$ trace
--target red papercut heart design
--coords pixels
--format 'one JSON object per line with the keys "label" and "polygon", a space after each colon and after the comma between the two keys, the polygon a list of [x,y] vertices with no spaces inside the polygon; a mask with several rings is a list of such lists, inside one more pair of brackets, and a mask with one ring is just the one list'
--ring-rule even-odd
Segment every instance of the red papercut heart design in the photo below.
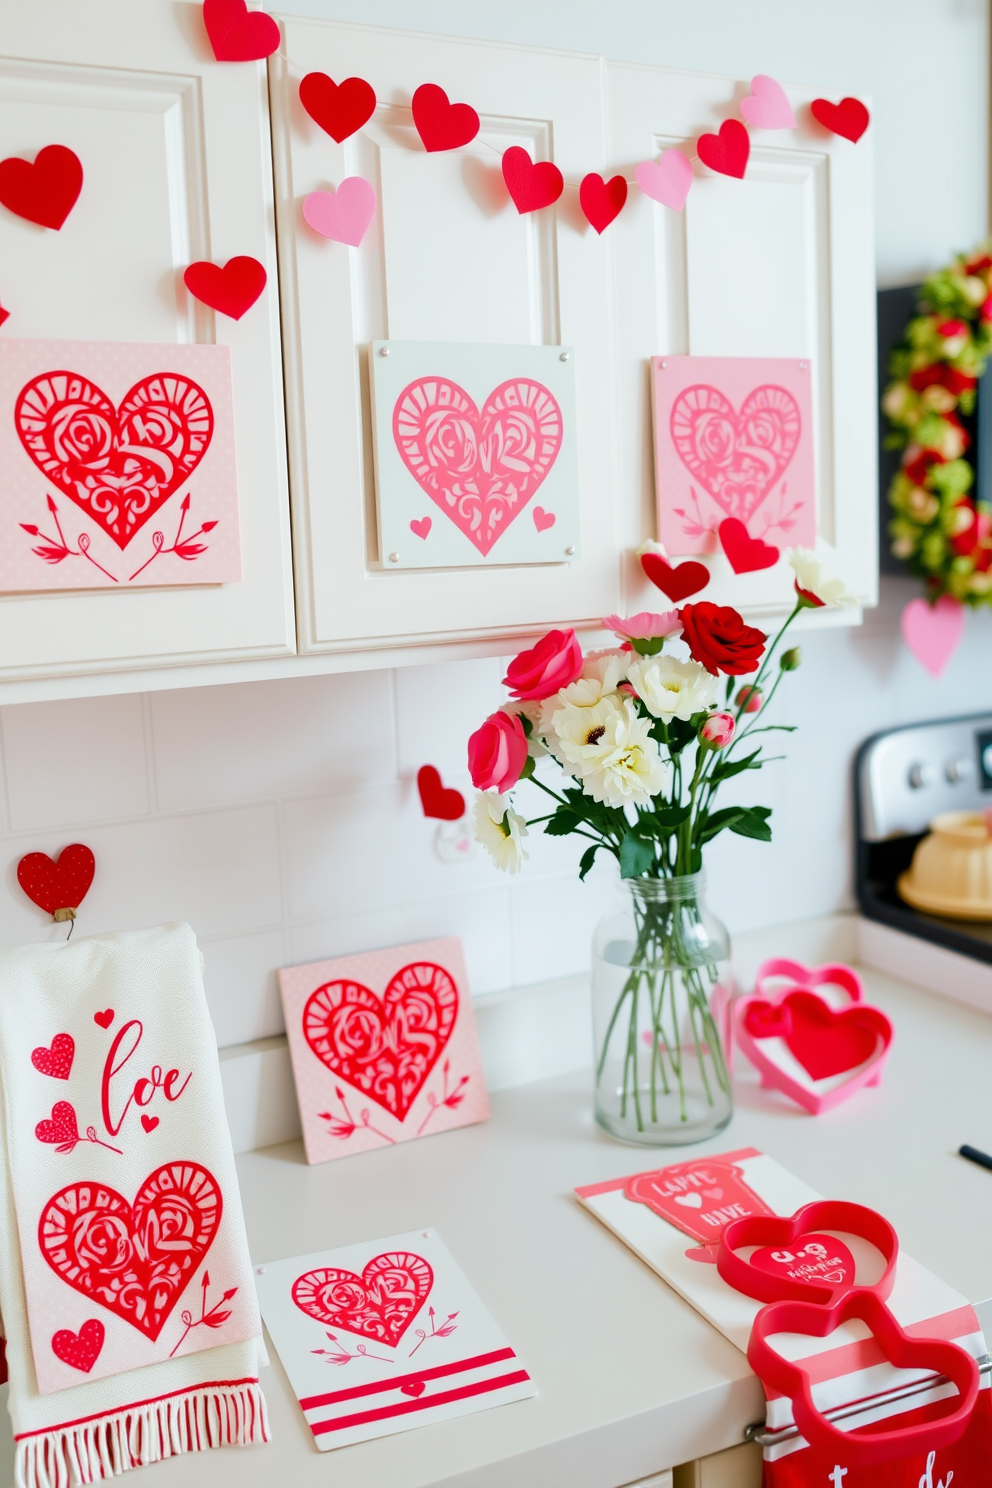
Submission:
{"label": "red papercut heart design", "polygon": [[419,1398],[423,1393],[426,1387],[425,1381],[415,1381],[400,1386],[401,1392],[415,1398]]}
{"label": "red papercut heart design", "polygon": [[550,162],[534,163],[526,150],[520,146],[512,146],[504,152],[502,158],[502,172],[507,189],[519,213],[523,214],[552,205],[561,195],[564,183],[562,175],[557,166]]}
{"label": "red papercut heart design", "polygon": [[249,12],[244,0],[203,0],[203,19],[215,58],[219,61],[241,61],[260,60],[273,54],[279,48],[280,36],[278,25],[270,16],[260,11]]}
{"label": "red papercut heart design", "polygon": [[48,1264],[71,1288],[102,1305],[155,1342],[216,1236],[222,1213],[222,1192],[209,1170],[194,1162],[173,1162],[153,1171],[141,1185],[132,1206],[110,1186],[93,1182],[75,1182],[56,1193],[43,1207],[38,1229],[39,1246]]}
{"label": "red papercut heart design", "polygon": [[94,1020],[102,1029],[107,1029],[113,1021],[115,1014],[113,1009],[108,1009],[94,1014]]}
{"label": "red papercut heart design", "polygon": [[317,989],[306,1002],[301,1023],[308,1046],[321,1062],[402,1122],[449,1040],[457,1016],[459,996],[455,981],[444,968],[424,961],[404,966],[390,981],[382,998],[358,982],[335,980]]}
{"label": "red papercut heart design", "polygon": [[211,442],[215,420],[210,402],[202,388],[184,375],[163,372],[143,378],[126,393],[118,408],[97,385],[79,374],[61,370],[42,374],[22,388],[15,407],[15,426],[25,451],[56,488],[88,515],[122,550],[199,465]]}
{"label": "red papercut heart design", "polygon": [[251,255],[239,255],[230,259],[223,267],[207,261],[198,261],[188,266],[183,275],[185,285],[194,298],[235,320],[239,320],[256,301],[266,287],[267,275],[264,266]]}
{"label": "red papercut heart design", "polygon": [[31,1053],[31,1063],[41,1073],[63,1081],[69,1078],[74,1057],[75,1046],[73,1037],[65,1032],[54,1036],[50,1047],[36,1047]]}
{"label": "red papercut heart design", "polygon": [[692,560],[686,561],[675,567],[669,564],[661,555],[649,552],[641,556],[641,565],[646,577],[671,600],[676,603],[705,588],[710,579],[710,574],[705,565]]}
{"label": "red papercut heart design", "polygon": [[780,549],[759,539],[750,537],[744,524],[737,518],[726,518],[720,524],[718,529],[720,540],[731,566],[736,574],[760,570],[773,566],[780,558]]}
{"label": "red papercut heart design", "polygon": [[697,140],[697,150],[700,160],[711,169],[722,174],[738,178],[744,177],[750,151],[749,135],[743,124],[736,120],[730,119],[721,124],[719,134],[705,133]]}
{"label": "red papercut heart design", "polygon": [[427,83],[419,86],[412,96],[412,111],[414,123],[426,151],[431,152],[444,151],[461,147],[471,142],[479,132],[480,119],[475,109],[464,103],[450,103],[446,92],[437,84]]}
{"label": "red papercut heart design", "polygon": [[821,125],[830,131],[855,143],[863,136],[870,122],[870,113],[861,101],[852,97],[846,97],[838,104],[834,104],[824,99],[815,99],[810,106],[813,116]]}
{"label": "red papercut heart design", "polygon": [[628,193],[627,182],[623,176],[618,175],[605,182],[598,173],[589,173],[581,181],[579,191],[580,206],[587,219],[599,235],[616,219],[625,204]]}
{"label": "red papercut heart design", "polygon": [[683,464],[728,514],[746,524],[788,466],[798,446],[802,428],[799,408],[792,394],[781,386],[767,385],[754,389],[743,402],[739,415],[723,393],[710,385],[693,385],[678,395],[670,415],[670,436]]}
{"label": "red papercut heart design", "polygon": [[[742,1217],[773,1212],[744,1181],[742,1170],[735,1164],[703,1158],[636,1175],[627,1180],[624,1191],[627,1200],[643,1204],[681,1231],[705,1245],[715,1242],[727,1224]],[[703,1194],[715,1186],[721,1190],[720,1208],[704,1201]]]}
{"label": "red papercut heart design", "polygon": [[421,1308],[433,1286],[433,1270],[425,1259],[413,1253],[398,1252],[378,1255],[368,1262],[361,1275],[338,1267],[319,1268],[301,1275],[293,1284],[291,1293],[295,1305],[306,1314],[324,1323],[395,1347]]}
{"label": "red papercut heart design", "polygon": [[0,203],[16,215],[51,229],[60,229],[78,198],[83,184],[83,170],[80,160],[70,148],[55,144],[40,149],[33,163],[13,156],[0,162]]}
{"label": "red papercut heart design", "polygon": [[306,74],[299,85],[299,97],[306,112],[319,126],[337,142],[341,143],[359,130],[373,114],[376,106],[376,95],[369,82],[357,77],[349,77],[338,85],[325,73],[317,71]]}
{"label": "red papercut heart design", "polygon": [[853,1255],[846,1244],[827,1234],[811,1233],[804,1234],[787,1245],[761,1247],[752,1253],[748,1261],[751,1266],[776,1277],[785,1277],[794,1282],[822,1284],[833,1288],[854,1286],[856,1269]]}
{"label": "red papercut heart design", "polygon": [[80,1140],[76,1115],[73,1106],[68,1101],[61,1101],[52,1106],[51,1119],[45,1119],[37,1123],[35,1130],[37,1139],[47,1144],[66,1145],[69,1151]]}
{"label": "red papercut heart design", "polygon": [[541,384],[526,378],[508,380],[491,392],[480,414],[473,400],[461,386],[445,378],[425,376],[408,385],[398,397],[393,411],[393,437],[404,464],[418,485],[485,557],[541,485],[553,465],[564,439],[561,409],[552,393]]}
{"label": "red papercut heart design", "polygon": [[91,849],[82,844],[72,844],[64,848],[55,861],[42,852],[34,852],[26,855],[18,862],[17,873],[18,882],[30,900],[51,915],[61,908],[78,908],[92,883],[95,870],[95,859]]}
{"label": "red papercut heart design", "polygon": [[788,994],[782,1002],[792,1025],[784,1035],[788,1048],[813,1080],[826,1078],[861,1065],[873,1055],[879,1045],[890,1033],[890,1026],[883,1013],[869,1006],[856,1005],[836,1011],[815,993],[796,990]]}
{"label": "red papercut heart design", "polygon": [[451,821],[459,820],[465,814],[465,801],[463,796],[458,790],[444,787],[439,773],[436,768],[430,765],[424,765],[418,772],[417,780],[419,793],[424,813],[427,817]]}
{"label": "red papercut heart design", "polygon": [[90,1319],[83,1323],[77,1335],[67,1328],[57,1331],[53,1336],[51,1342],[52,1350],[61,1361],[85,1373],[91,1370],[102,1349],[105,1337],[104,1323],[97,1319]]}

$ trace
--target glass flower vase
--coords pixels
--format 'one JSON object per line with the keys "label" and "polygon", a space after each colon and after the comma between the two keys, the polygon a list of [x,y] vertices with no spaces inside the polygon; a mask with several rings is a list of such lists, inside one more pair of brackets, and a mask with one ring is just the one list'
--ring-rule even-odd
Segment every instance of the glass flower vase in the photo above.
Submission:
{"label": "glass flower vase", "polygon": [[704,899],[705,875],[701,872],[668,878],[623,880],[621,906],[598,923],[593,942],[592,985],[595,1062],[595,1113],[598,1124],[619,1140],[649,1146],[681,1145],[700,1141],[720,1131],[730,1120],[733,1104],[728,1064],[731,981],[729,936],[725,928],[709,911]]}

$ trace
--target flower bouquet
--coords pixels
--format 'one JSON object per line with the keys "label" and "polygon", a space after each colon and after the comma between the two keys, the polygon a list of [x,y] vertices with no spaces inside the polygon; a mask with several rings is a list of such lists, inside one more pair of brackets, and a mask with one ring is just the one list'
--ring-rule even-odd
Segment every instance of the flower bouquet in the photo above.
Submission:
{"label": "flower bouquet", "polygon": [[[767,762],[756,736],[787,727],[762,721],[783,676],[801,663],[799,648],[780,649],[784,634],[803,608],[857,603],[840,582],[826,575],[812,555],[800,549],[788,555],[795,572],[796,603],[772,643],[733,609],[700,600],[663,614],[606,617],[620,644],[584,654],[573,631],[553,630],[510,663],[504,682],[511,696],[468,740],[469,769],[478,794],[475,806],[476,835],[500,868],[515,874],[527,856],[524,841],[534,825],[553,836],[576,835],[587,843],[579,862],[582,880],[602,850],[616,858],[627,891],[624,912],[601,925],[594,943],[593,986],[597,1120],[620,1138],[654,1145],[699,1140],[726,1125],[733,1107],[726,1056],[730,987],[728,936],[704,906],[703,849],[725,829],[762,842],[771,840],[768,807],[715,804],[719,789],[728,781]],[[548,809],[529,819],[518,813],[508,792],[524,781],[548,799]]]}

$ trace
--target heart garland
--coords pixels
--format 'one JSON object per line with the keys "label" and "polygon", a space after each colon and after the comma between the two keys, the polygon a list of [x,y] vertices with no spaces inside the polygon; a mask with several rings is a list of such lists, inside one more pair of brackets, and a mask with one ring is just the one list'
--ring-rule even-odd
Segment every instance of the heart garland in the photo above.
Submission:
{"label": "heart garland", "polygon": [[433,765],[425,765],[420,768],[417,777],[418,790],[425,817],[448,821],[458,821],[465,813],[465,801],[463,795],[456,789],[444,787],[439,771]]}
{"label": "heart garland", "polygon": [[299,86],[300,101],[309,116],[332,138],[339,144],[361,129],[374,112],[377,101],[375,91],[366,80],[351,76],[338,85],[327,74],[317,71],[305,75]]}
{"label": "heart garland", "polygon": [[0,203],[16,215],[42,226],[55,230],[60,230],[80,195],[83,183],[83,167],[77,155],[66,146],[54,144],[45,147],[38,152],[33,162],[14,157],[0,161]]}
{"label": "heart garland", "polygon": [[273,54],[280,46],[280,34],[277,23],[268,15],[261,11],[248,11],[245,0],[203,0],[203,20],[216,61],[229,62],[261,60]]}
{"label": "heart garland", "polygon": [[693,560],[684,561],[676,567],[670,564],[658,553],[649,552],[643,554],[640,560],[642,569],[648,579],[666,595],[672,602],[677,603],[706,587],[710,580],[710,574],[706,566]]}
{"label": "heart garland", "polygon": [[262,294],[267,281],[267,274],[263,265],[252,256],[241,255],[231,258],[223,267],[208,261],[198,261],[188,266],[183,275],[185,286],[194,297],[216,311],[236,320],[240,319]]}

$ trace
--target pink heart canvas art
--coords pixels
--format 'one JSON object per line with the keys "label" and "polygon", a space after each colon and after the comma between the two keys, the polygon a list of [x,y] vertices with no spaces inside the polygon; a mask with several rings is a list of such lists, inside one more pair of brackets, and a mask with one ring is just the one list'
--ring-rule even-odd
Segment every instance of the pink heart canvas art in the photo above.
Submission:
{"label": "pink heart canvas art", "polygon": [[739,539],[780,549],[814,545],[816,538],[816,506],[811,363],[804,359],[667,356],[652,359],[653,408],[658,537],[672,553],[681,556],[715,551],[721,525],[730,520]]}

